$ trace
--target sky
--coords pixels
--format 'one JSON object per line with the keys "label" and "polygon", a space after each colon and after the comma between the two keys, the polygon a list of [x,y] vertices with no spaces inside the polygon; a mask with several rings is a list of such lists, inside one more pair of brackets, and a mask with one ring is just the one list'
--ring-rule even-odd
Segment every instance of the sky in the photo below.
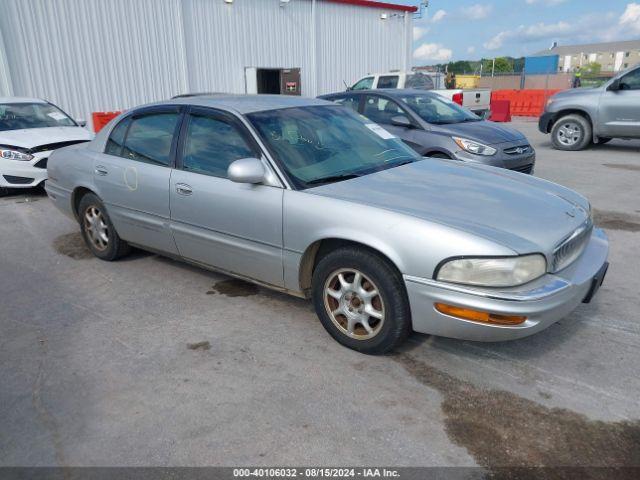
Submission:
{"label": "sky", "polygon": [[[431,0],[423,18],[414,20],[413,39],[413,65],[427,65],[455,60],[473,60],[503,56],[525,56],[549,48],[554,40],[561,45],[640,39],[640,1],[616,0]],[[396,3],[417,5],[419,0],[392,0]]]}

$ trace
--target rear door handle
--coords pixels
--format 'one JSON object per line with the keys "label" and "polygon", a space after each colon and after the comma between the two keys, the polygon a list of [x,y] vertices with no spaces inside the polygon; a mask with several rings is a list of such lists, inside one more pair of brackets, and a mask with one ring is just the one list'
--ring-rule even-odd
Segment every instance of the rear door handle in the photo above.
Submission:
{"label": "rear door handle", "polygon": [[108,170],[103,166],[101,165],[99,165],[95,167],[95,172],[97,175],[104,176],[108,174]]}
{"label": "rear door handle", "polygon": [[178,183],[177,185],[176,183],[176,192],[181,195],[187,196],[192,194],[192,190],[191,186],[182,183]]}

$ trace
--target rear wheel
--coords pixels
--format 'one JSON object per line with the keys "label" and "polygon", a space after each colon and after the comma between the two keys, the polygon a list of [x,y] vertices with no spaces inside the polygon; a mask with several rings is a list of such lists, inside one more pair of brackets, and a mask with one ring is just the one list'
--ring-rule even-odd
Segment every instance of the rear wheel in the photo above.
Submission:
{"label": "rear wheel", "polygon": [[91,193],[86,193],[80,201],[78,210],[81,230],[84,239],[87,245],[94,255],[103,260],[112,261],[124,256],[130,252],[130,246],[119,237],[109,217],[103,204],[97,196]]}
{"label": "rear wheel", "polygon": [[584,149],[591,143],[592,137],[592,129],[588,120],[581,115],[571,114],[558,119],[554,124],[551,133],[552,142],[554,147],[561,150],[575,151]]}
{"label": "rear wheel", "polygon": [[408,300],[402,279],[394,266],[381,256],[363,248],[353,247],[345,247],[329,253],[319,261],[314,271],[312,287],[314,304],[316,312],[324,327],[332,337],[340,343],[352,349],[369,354],[381,354],[392,350],[403,342],[410,331],[411,318]]}

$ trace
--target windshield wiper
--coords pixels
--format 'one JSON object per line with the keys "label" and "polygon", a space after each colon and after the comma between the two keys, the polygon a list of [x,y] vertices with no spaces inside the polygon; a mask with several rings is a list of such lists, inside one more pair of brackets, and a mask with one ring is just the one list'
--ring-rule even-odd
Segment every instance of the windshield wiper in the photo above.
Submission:
{"label": "windshield wiper", "polygon": [[349,174],[345,174],[328,176],[319,178],[306,182],[307,185],[314,185],[330,183],[340,181],[356,178],[361,175],[351,173]]}

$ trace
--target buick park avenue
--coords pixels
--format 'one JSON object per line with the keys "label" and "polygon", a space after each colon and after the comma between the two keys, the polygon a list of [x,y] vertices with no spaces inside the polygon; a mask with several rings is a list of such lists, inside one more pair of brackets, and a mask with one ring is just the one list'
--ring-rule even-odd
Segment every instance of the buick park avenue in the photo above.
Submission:
{"label": "buick park avenue", "polygon": [[603,232],[593,226],[589,202],[574,191],[518,172],[450,160],[424,158],[387,131],[344,106],[321,100],[279,96],[217,96],[187,97],[133,109],[116,118],[90,142],[55,151],[49,159],[47,193],[58,209],[77,221],[88,246],[98,258],[110,261],[123,257],[134,246],[232,275],[297,296],[310,298],[325,329],[341,344],[365,353],[384,353],[398,346],[412,330],[435,335],[481,341],[499,341],[525,337],[546,328],[594,296],[607,269],[608,242]]}

